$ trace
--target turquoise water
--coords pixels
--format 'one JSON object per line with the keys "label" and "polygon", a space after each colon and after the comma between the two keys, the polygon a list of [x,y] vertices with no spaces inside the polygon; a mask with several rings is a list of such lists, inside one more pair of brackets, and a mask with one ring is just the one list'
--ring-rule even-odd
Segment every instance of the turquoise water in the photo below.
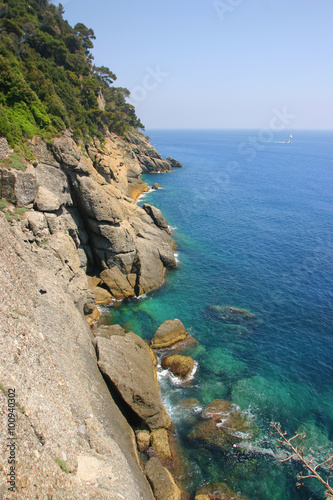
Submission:
{"label": "turquoise water", "polygon": [[[144,298],[132,300],[110,311],[110,321],[123,324],[146,339],[151,339],[158,326],[166,319],[179,318],[200,343],[190,353],[200,366],[192,381],[186,386],[176,385],[163,371],[160,378],[164,401],[177,429],[178,436],[187,450],[192,464],[188,479],[190,492],[206,481],[225,482],[233,489],[253,500],[323,499],[322,491],[309,479],[299,491],[295,486],[298,463],[280,465],[276,457],[276,438],[270,435],[270,421],[279,421],[288,432],[306,431],[305,451],[308,456],[324,460],[333,449],[333,200],[333,144],[331,132],[295,131],[291,144],[286,144],[290,131],[275,133],[265,143],[255,131],[148,131],[152,142],[165,158],[171,154],[185,166],[169,174],[155,174],[143,179],[151,185],[158,181],[165,189],[147,193],[139,203],[148,202],[161,209],[173,230],[173,235],[178,245],[178,268],[168,273],[165,286]],[[227,450],[204,444],[188,436],[199,418],[193,414],[189,416],[180,403],[183,398],[197,398],[202,407],[216,398],[228,400],[238,405],[257,430],[245,444]],[[224,306],[243,308],[256,315],[256,321],[225,314]]]}

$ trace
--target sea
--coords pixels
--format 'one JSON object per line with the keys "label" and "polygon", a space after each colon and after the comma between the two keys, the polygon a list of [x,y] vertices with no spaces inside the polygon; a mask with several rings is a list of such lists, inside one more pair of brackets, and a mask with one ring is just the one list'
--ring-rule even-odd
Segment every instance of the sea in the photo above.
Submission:
{"label": "sea", "polygon": [[[174,423],[175,431],[190,464],[184,480],[191,495],[205,483],[224,483],[235,492],[250,500],[274,500],[323,499],[324,490],[315,479],[305,479],[303,487],[297,488],[296,475],[303,470],[300,460],[280,461],[289,456],[271,427],[271,422],[279,422],[290,438],[297,432],[306,438],[297,440],[306,459],[318,465],[333,454],[333,142],[333,131],[285,130],[276,131],[234,130],[148,130],[150,141],[164,157],[173,156],[184,166],[167,174],[144,175],[142,179],[152,186],[157,181],[164,189],[151,190],[140,198],[139,204],[150,203],[162,210],[178,246],[176,251],[177,269],[167,272],[165,284],[157,290],[137,299],[132,299],[108,310],[109,323],[118,323],[149,341],[163,320],[179,318],[198,343],[188,352],[196,362],[196,370],[185,384],[159,366],[159,378],[163,401]],[[241,421],[247,422],[245,429],[230,429],[238,436],[227,445],[200,438],[201,411],[215,399],[229,401]],[[317,469],[326,480],[327,466]],[[222,433],[229,416],[218,424]]]}

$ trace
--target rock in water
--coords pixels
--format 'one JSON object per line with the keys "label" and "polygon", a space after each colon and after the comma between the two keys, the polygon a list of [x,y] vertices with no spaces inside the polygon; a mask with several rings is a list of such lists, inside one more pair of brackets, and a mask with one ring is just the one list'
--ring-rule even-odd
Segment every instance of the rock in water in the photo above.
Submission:
{"label": "rock in water", "polygon": [[188,437],[197,441],[209,447],[215,447],[225,451],[229,450],[242,441],[246,441],[254,438],[258,431],[254,423],[236,406],[227,401],[221,400],[214,400],[207,406],[201,415],[201,421],[190,432]]}
{"label": "rock in water", "polygon": [[151,342],[151,348],[156,349],[167,347],[171,346],[177,342],[185,339],[188,334],[182,322],[178,319],[174,319],[172,320],[168,320],[161,324],[156,332]]}
{"label": "rock in water", "polygon": [[256,315],[245,309],[241,309],[236,307],[228,306],[213,305],[208,308],[217,314],[219,318],[223,320],[228,323],[237,323],[241,324],[246,323],[254,323],[257,319]]}
{"label": "rock in water", "polygon": [[152,457],[147,463],[145,467],[145,472],[152,487],[155,499],[158,500],[181,500],[181,493],[178,487],[175,483],[171,475],[166,468],[162,466],[161,462],[156,457]]}
{"label": "rock in water", "polygon": [[97,338],[98,365],[101,371],[104,375],[116,389],[126,403],[145,423],[151,429],[161,428],[163,427],[167,428],[171,425],[171,421],[162,403],[160,393],[154,375],[154,369],[152,360],[148,351],[147,344],[139,337],[133,333],[129,333],[125,336],[112,335],[109,339],[101,338]]}
{"label": "rock in water", "polygon": [[164,358],[163,359],[161,364],[164,369],[168,369],[169,368],[174,375],[184,380],[192,373],[194,368],[195,362],[192,358],[188,356],[179,355],[171,355]]}
{"label": "rock in water", "polygon": [[163,188],[160,184],[156,183],[154,183],[152,187],[153,190],[163,189]]}

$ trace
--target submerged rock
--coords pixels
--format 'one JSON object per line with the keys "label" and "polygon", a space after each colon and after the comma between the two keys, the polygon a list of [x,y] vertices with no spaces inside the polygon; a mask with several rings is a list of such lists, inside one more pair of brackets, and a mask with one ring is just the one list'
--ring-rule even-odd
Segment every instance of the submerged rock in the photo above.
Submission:
{"label": "submerged rock", "polygon": [[171,355],[164,358],[163,359],[161,364],[164,369],[170,369],[173,374],[181,379],[186,380],[188,376],[192,373],[195,365],[195,361],[191,357],[187,356],[180,355],[174,354],[176,355]]}
{"label": "submerged rock", "polygon": [[257,320],[256,315],[245,309],[241,309],[236,307],[228,306],[213,305],[208,308],[217,314],[220,319],[224,320],[228,323],[240,323],[240,324],[244,323],[253,322]]}
{"label": "submerged rock", "polygon": [[192,429],[188,435],[189,439],[194,439],[209,447],[216,447],[226,451],[241,442],[252,439],[257,433],[257,429],[253,422],[249,419],[247,415],[240,410],[240,408],[227,401],[221,400],[215,400],[205,407],[205,409],[201,415],[201,421]]}
{"label": "submerged rock", "polygon": [[232,490],[224,483],[210,483],[203,486],[196,492],[195,496],[195,500],[247,500],[247,498],[239,493],[236,493]]}
{"label": "submerged rock", "polygon": [[158,349],[171,346],[177,342],[185,339],[188,334],[182,322],[178,319],[174,319],[172,320],[168,320],[161,324],[154,336],[151,342],[151,348]]}

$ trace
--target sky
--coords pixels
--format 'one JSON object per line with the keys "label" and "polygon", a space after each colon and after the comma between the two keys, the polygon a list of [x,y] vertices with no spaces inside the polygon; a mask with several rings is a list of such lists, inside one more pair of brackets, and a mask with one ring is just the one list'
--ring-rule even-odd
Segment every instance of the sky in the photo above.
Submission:
{"label": "sky", "polygon": [[163,128],[225,128],[229,129],[268,128],[276,115],[287,117],[289,129],[333,129],[333,0],[92,0],[63,0],[64,16],[73,27],[79,21],[94,30],[96,36],[93,52],[95,65],[108,67],[118,76],[115,85],[128,88],[131,92],[131,101],[146,129]]}

